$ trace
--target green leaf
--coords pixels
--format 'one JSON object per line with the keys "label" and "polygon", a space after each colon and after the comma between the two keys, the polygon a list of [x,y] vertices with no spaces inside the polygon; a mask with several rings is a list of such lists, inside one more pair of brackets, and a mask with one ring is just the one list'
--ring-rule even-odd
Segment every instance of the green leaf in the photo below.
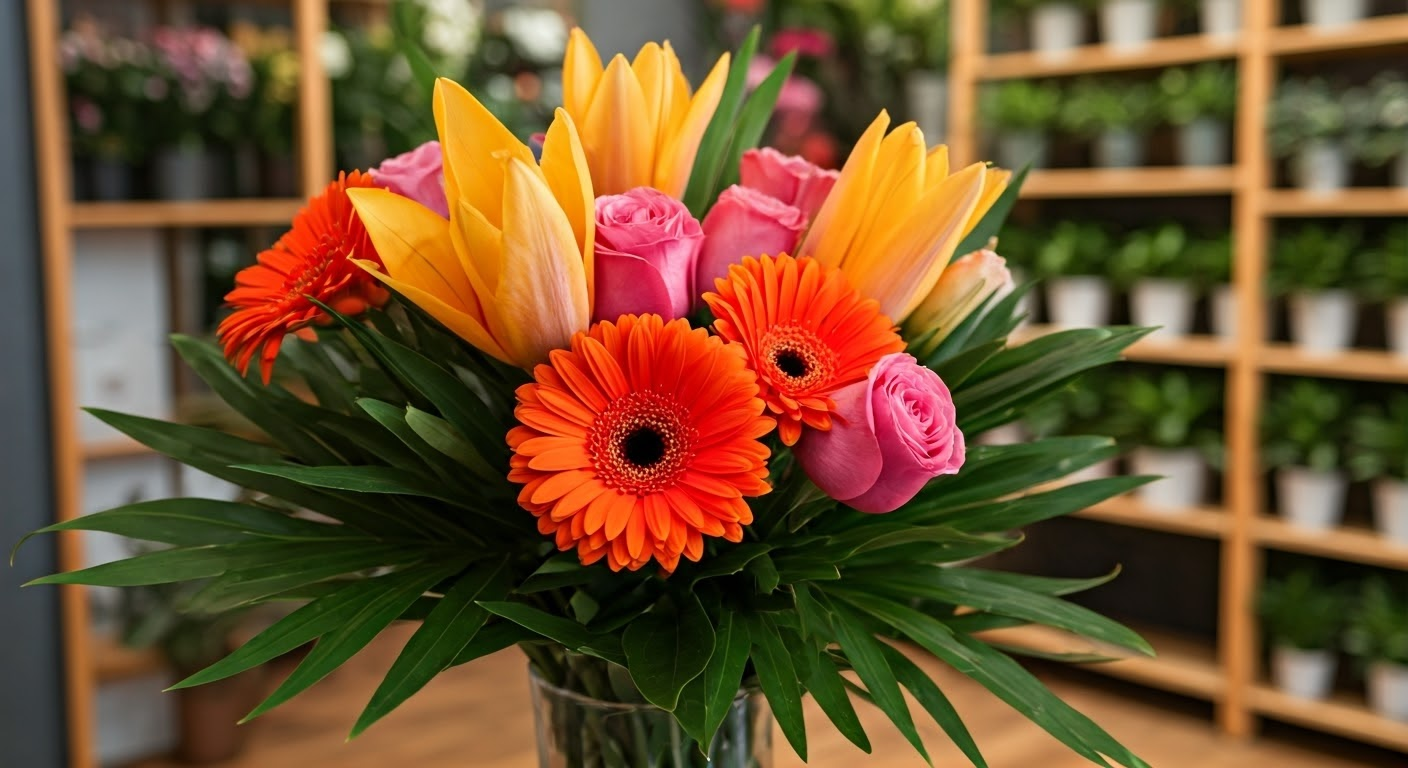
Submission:
{"label": "green leaf", "polygon": [[999,446],[976,446],[971,449],[963,470],[958,474],[941,478],[927,485],[911,503],[898,512],[900,520],[911,522],[935,510],[953,510],[969,504],[998,499],[1062,478],[1087,466],[1118,455],[1120,449],[1108,437],[1055,437],[1022,444]]}
{"label": "green leaf", "polygon": [[705,558],[701,564],[686,570],[683,566],[680,570],[680,577],[688,579],[691,585],[695,585],[704,580],[737,574],[745,569],[750,562],[772,550],[772,545],[759,542],[749,542],[726,547],[711,557]]}
{"label": "green leaf", "polygon": [[241,465],[236,468],[251,472],[284,478],[306,486],[370,494],[396,494],[434,499],[457,506],[464,506],[465,502],[444,492],[443,486],[423,477],[395,467],[377,466],[352,466],[342,465],[313,467],[293,465]]}
{"label": "green leaf", "polygon": [[1134,476],[1103,478],[1069,485],[1053,490],[995,503],[965,507],[940,517],[939,521],[962,530],[982,532],[1002,531],[1021,527],[1088,508],[1100,502],[1128,492],[1148,482],[1154,478]]}
{"label": "green leaf", "polygon": [[819,653],[811,664],[805,684],[815,701],[839,732],[864,752],[871,753],[872,747],[847,693],[843,679],[833,660],[826,653]]}
{"label": "green leaf", "polygon": [[805,762],[807,758],[807,743],[801,701],[802,692],[791,656],[781,637],[781,630],[768,613],[747,614],[748,630],[752,648],[751,655],[759,683],[780,728],[798,756]]}
{"label": "green leaf", "polygon": [[417,692],[438,674],[451,666],[484,625],[490,615],[475,601],[504,597],[508,592],[510,574],[506,558],[480,565],[461,575],[439,600],[403,649],[359,717],[349,736],[354,738]]}
{"label": "green leaf", "polygon": [[746,570],[753,575],[756,581],[758,593],[766,595],[773,592],[779,585],[780,577],[777,569],[771,558],[764,554],[750,561]]}
{"label": "green leaf", "polygon": [[890,668],[899,682],[925,710],[944,731],[949,738],[977,768],[986,768],[986,762],[959,714],[937,684],[907,656],[892,646],[884,645],[883,651]]}
{"label": "green leaf", "polygon": [[1005,341],[998,339],[967,349],[951,358],[929,365],[952,391],[958,389],[984,364],[1003,349]]}
{"label": "green leaf", "polygon": [[513,622],[569,649],[593,656],[624,667],[628,666],[627,659],[621,647],[620,638],[614,635],[594,634],[576,621],[547,613],[524,603],[507,601],[480,601],[480,605],[489,612]]}
{"label": "green leaf", "polygon": [[893,672],[886,661],[882,643],[875,638],[848,609],[827,599],[826,603],[840,647],[877,705],[889,718],[924,759],[932,765],[932,761],[919,735]]}
{"label": "green leaf", "polygon": [[518,586],[513,591],[519,594],[530,594],[564,587],[577,586],[589,583],[600,575],[600,569],[581,565],[578,555],[573,551],[555,555],[547,560]]}
{"label": "green leaf", "polygon": [[724,189],[738,182],[742,155],[748,150],[756,147],[775,111],[776,103],[783,87],[795,67],[796,55],[794,51],[785,55],[748,98],[737,119],[728,151],[718,177],[713,186],[714,197]]}
{"label": "green leaf", "polygon": [[1011,178],[1006,188],[975,227],[960,243],[954,254],[955,258],[971,253],[984,247],[992,237],[997,236],[1016,202],[1031,166],[1027,165],[1015,173]]}
{"label": "green leaf", "polygon": [[1053,578],[1017,573],[972,569],[959,567],[949,568],[945,572],[956,577],[965,576],[976,573],[989,582],[1046,595],[1059,596],[1078,593],[1109,583],[1119,575],[1122,569],[1118,564],[1108,573],[1100,576],[1084,579]]}
{"label": "green leaf", "polygon": [[228,571],[270,564],[281,564],[316,555],[335,548],[346,547],[358,552],[381,551],[396,548],[386,544],[353,542],[324,543],[282,542],[273,543],[256,541],[224,545],[214,545],[160,550],[71,572],[54,574],[33,580],[26,585],[55,584],[85,584],[93,586],[140,586],[196,580],[218,576]]}
{"label": "green leaf", "polygon": [[715,638],[712,623],[697,597],[690,593],[677,594],[669,603],[660,604],[628,625],[622,637],[622,647],[626,657],[632,681],[647,701],[666,711],[675,710],[682,688],[703,672],[715,650]]}
{"label": "green leaf", "polygon": [[743,102],[747,85],[747,73],[761,36],[760,28],[754,27],[733,56],[725,84],[718,105],[701,138],[682,201],[695,217],[702,220],[717,191],[716,182],[722,170],[738,112]]}
{"label": "green leaf", "polygon": [[409,570],[385,577],[382,589],[351,613],[334,629],[323,636],[295,670],[260,704],[239,722],[247,722],[285,702],[317,682],[349,659],[369,643],[426,591],[461,567],[459,563],[447,565],[443,563]]}
{"label": "green leaf", "polygon": [[497,469],[489,464],[472,443],[447,421],[413,407],[407,407],[405,415],[405,423],[431,447],[469,470],[479,480],[494,484],[506,485],[506,470]]}
{"label": "green leaf", "polygon": [[738,694],[749,656],[751,644],[748,625],[733,612],[725,609],[721,613],[715,636],[715,651],[702,675],[695,679],[702,684],[702,698],[704,713],[704,726],[701,735],[708,737],[699,739],[699,743],[708,744],[721,725]]}
{"label": "green leaf", "polygon": [[408,565],[426,560],[433,553],[425,548],[378,542],[368,544],[334,545],[327,543],[297,559],[268,561],[244,568],[231,568],[214,579],[181,606],[181,610],[219,613],[297,588],[345,575],[376,568]]}
{"label": "green leaf", "polygon": [[533,640],[538,635],[518,624],[510,621],[499,621],[487,623],[459,653],[450,666],[457,666],[497,652],[516,644]]}
{"label": "green leaf", "polygon": [[300,377],[313,393],[319,404],[324,408],[341,413],[351,413],[354,407],[355,388],[330,357],[329,343],[323,338],[316,342],[308,342],[300,340],[284,344],[281,349],[281,356],[300,373]]}

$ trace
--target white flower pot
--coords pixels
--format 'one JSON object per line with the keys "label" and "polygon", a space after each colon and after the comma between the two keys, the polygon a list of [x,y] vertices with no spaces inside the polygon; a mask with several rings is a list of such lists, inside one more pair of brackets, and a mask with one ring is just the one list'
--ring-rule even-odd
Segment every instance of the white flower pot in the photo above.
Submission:
{"label": "white flower pot", "polygon": [[1032,168],[1043,168],[1049,166],[1049,136],[1038,130],[1013,130],[1002,132],[998,137],[996,150],[997,162],[1000,167],[1017,169],[1030,162]]}
{"label": "white flower pot", "polygon": [[1200,0],[1200,21],[1203,34],[1216,38],[1225,39],[1236,37],[1241,29],[1241,10],[1242,0]]}
{"label": "white flower pot", "polygon": [[1277,472],[1276,481],[1281,515],[1291,524],[1309,530],[1328,530],[1337,526],[1343,516],[1347,479],[1342,471],[1319,471],[1303,467],[1286,467]]}
{"label": "white flower pot", "polygon": [[1349,181],[1350,171],[1348,155],[1342,142],[1320,139],[1306,142],[1295,157],[1293,173],[1296,185],[1302,190],[1316,194],[1332,194],[1345,188]]}
{"label": "white flower pot", "polygon": [[1095,166],[1105,168],[1125,168],[1138,167],[1144,165],[1146,137],[1143,132],[1127,128],[1105,130],[1096,137],[1093,150]]}
{"label": "white flower pot", "polygon": [[1408,546],[1408,482],[1391,478],[1380,478],[1373,485],[1374,517],[1376,528],[1381,535],[1390,540],[1401,545]]}
{"label": "white flower pot", "polygon": [[1331,353],[1345,349],[1352,343],[1356,310],[1354,295],[1346,289],[1333,289],[1314,293],[1294,293],[1289,298],[1291,339],[1305,351],[1312,353]]}
{"label": "white flower pot", "polygon": [[1394,186],[1404,189],[1408,189],[1408,147],[1397,156],[1392,167],[1391,174]]}
{"label": "white flower pot", "polygon": [[1211,291],[1211,321],[1214,334],[1226,340],[1235,340],[1237,332],[1237,305],[1235,289],[1231,284],[1216,285]]}
{"label": "white flower pot", "polygon": [[1065,479],[1066,484],[1072,484],[1113,477],[1116,473],[1116,463],[1114,459],[1108,459],[1089,466],[1068,475]]}
{"label": "white flower pot", "polygon": [[[1017,329],[1023,329],[1033,324],[1033,317],[1036,309],[1033,291],[1029,290],[1017,301],[1013,314],[1022,318],[1017,325]],[[1008,285],[998,290],[998,301],[1020,286],[1027,282],[1027,276],[1021,268],[1011,268],[1012,280]]]}
{"label": "white flower pot", "polygon": [[1194,294],[1191,286],[1186,280],[1154,278],[1138,280],[1132,287],[1131,308],[1135,326],[1159,326],[1148,338],[1159,340],[1172,340],[1186,336],[1191,332],[1194,312]]}
{"label": "white flower pot", "polygon": [[1047,280],[1047,308],[1053,324],[1067,328],[1096,327],[1108,324],[1109,320],[1111,300],[1109,283],[1103,278],[1091,276],[1067,276]]}
{"label": "white flower pot", "polygon": [[1295,697],[1313,700],[1323,700],[1328,696],[1333,685],[1337,664],[1337,657],[1329,650],[1304,650],[1278,645],[1272,649],[1271,662],[1273,681],[1277,688]]}
{"label": "white flower pot", "polygon": [[1116,50],[1136,50],[1146,46],[1156,35],[1160,0],[1103,0],[1099,16],[1102,42]]}
{"label": "white flower pot", "polygon": [[1019,422],[1012,422],[984,432],[978,436],[977,442],[982,445],[994,446],[1018,444],[1027,442],[1029,438],[1026,428]]}
{"label": "white flower pot", "polygon": [[1401,356],[1408,356],[1408,298],[1397,298],[1389,302],[1386,308],[1387,326],[1387,336],[1390,350]]}
{"label": "white flower pot", "polygon": [[1369,665],[1366,681],[1369,703],[1374,711],[1385,718],[1401,722],[1408,722],[1408,665],[1403,665],[1380,661]]}
{"label": "white flower pot", "polygon": [[1205,497],[1205,463],[1199,451],[1193,448],[1165,449],[1141,447],[1131,453],[1132,472],[1137,475],[1155,475],[1163,477],[1137,489],[1137,495],[1144,504],[1154,510],[1173,511],[1182,510],[1202,504]]}
{"label": "white flower pot", "polygon": [[1178,127],[1176,135],[1177,148],[1179,160],[1182,165],[1192,167],[1222,166],[1230,162],[1228,127],[1226,121],[1209,117],[1200,117],[1187,124]]}
{"label": "white flower pot", "polygon": [[1354,23],[1364,18],[1368,12],[1369,0],[1301,0],[1301,14],[1304,22],[1318,29],[1330,29]]}
{"label": "white flower pot", "polygon": [[917,70],[908,74],[905,81],[905,90],[906,102],[910,118],[916,122],[930,144],[941,143],[946,133],[948,94],[949,90],[948,78],[944,73],[930,70]]}
{"label": "white flower pot", "polygon": [[1069,56],[1071,50],[1085,43],[1085,19],[1080,6],[1073,2],[1047,2],[1033,9],[1029,18],[1032,47],[1040,55],[1046,58],[1063,58]]}

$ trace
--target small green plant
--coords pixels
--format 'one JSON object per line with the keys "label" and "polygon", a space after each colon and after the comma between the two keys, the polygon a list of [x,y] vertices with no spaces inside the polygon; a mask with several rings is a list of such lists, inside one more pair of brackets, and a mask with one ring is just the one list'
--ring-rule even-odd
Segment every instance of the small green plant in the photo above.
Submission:
{"label": "small green plant", "polygon": [[997,250],[1007,261],[1009,269],[1022,271],[1025,276],[1030,276],[1035,268],[1038,252],[1046,238],[1045,232],[1036,228],[1029,228],[1010,225],[999,236]]}
{"label": "small green plant", "polygon": [[1183,258],[1186,262],[1191,276],[1197,285],[1204,288],[1231,283],[1232,276],[1232,236],[1230,231],[1225,231],[1217,235],[1192,238],[1185,247]]}
{"label": "small green plant", "polygon": [[1061,110],[1062,94],[1058,85],[1048,81],[1011,80],[991,87],[983,92],[982,117],[992,129],[999,131],[1024,130],[1046,130],[1055,125]]}
{"label": "small green plant", "polygon": [[1408,481],[1408,393],[1397,391],[1383,402],[1371,404],[1362,409],[1352,420],[1349,432],[1348,467],[1356,479],[1367,480],[1385,477]]}
{"label": "small green plant", "polygon": [[1022,421],[1030,433],[1037,438],[1095,434],[1110,435],[1112,427],[1108,406],[1117,375],[1107,370],[1098,370],[1083,376],[1057,391],[1029,410]]}
{"label": "small green plant", "polygon": [[1236,109],[1237,83],[1234,69],[1229,65],[1214,63],[1206,63],[1192,68],[1173,68],[1163,71],[1158,80],[1161,112],[1165,120],[1174,125],[1185,125],[1203,117],[1225,120],[1231,118]]}
{"label": "small green plant", "polygon": [[1354,280],[1358,293],[1365,298],[1376,301],[1384,301],[1408,296],[1408,221],[1398,221],[1389,226],[1379,247],[1360,250],[1353,261]]}
{"label": "small green plant", "polygon": [[1174,222],[1168,222],[1153,228],[1135,231],[1127,235],[1123,243],[1112,255],[1109,268],[1110,275],[1116,284],[1127,286],[1142,278],[1149,277],[1183,279],[1193,276],[1193,265],[1187,257],[1188,236],[1186,231],[1181,225]]}
{"label": "small green plant", "polygon": [[1317,223],[1308,223],[1277,235],[1272,263],[1268,273],[1268,289],[1274,295],[1283,295],[1294,292],[1313,292],[1345,287],[1351,275],[1352,260],[1358,251],[1363,240],[1362,230],[1357,223],[1345,223],[1338,226],[1329,226]]}
{"label": "small green plant", "polygon": [[1328,82],[1320,78],[1290,79],[1282,83],[1270,107],[1268,118],[1269,139],[1273,152],[1279,157],[1289,156],[1309,141],[1342,138],[1346,136],[1349,126],[1343,95],[1335,91]]}
{"label": "small green plant", "polygon": [[1114,383],[1106,404],[1114,410],[1112,431],[1118,439],[1133,445],[1173,449],[1220,443],[1221,426],[1216,407],[1223,401],[1220,380],[1216,375],[1179,369],[1151,370],[1137,369]]}
{"label": "small green plant", "polygon": [[1091,222],[1061,221],[1050,233],[1037,253],[1036,270],[1040,277],[1052,277],[1070,275],[1103,275],[1106,271],[1106,263],[1112,248],[1112,237],[1103,225]]}
{"label": "small green plant", "polygon": [[1301,466],[1320,471],[1334,471],[1344,466],[1345,428],[1350,399],[1343,386],[1314,379],[1300,378],[1274,385],[1265,405],[1262,416],[1263,461],[1267,468]]}
{"label": "small green plant", "polygon": [[1397,72],[1384,72],[1375,77],[1362,91],[1360,97],[1350,102],[1353,106],[1348,117],[1351,130],[1351,147],[1358,159],[1372,167],[1379,167],[1408,150],[1408,78]]}
{"label": "small green plant", "polygon": [[1401,584],[1392,587],[1381,575],[1366,580],[1362,585],[1344,637],[1345,650],[1365,663],[1384,662],[1408,666],[1408,590],[1403,589]]}
{"label": "small green plant", "polygon": [[1290,647],[1302,650],[1326,650],[1336,647],[1342,628],[1344,611],[1342,590],[1323,582],[1311,568],[1301,568],[1290,573],[1281,579],[1267,580],[1256,603],[1266,634],[1273,645]]}
{"label": "small green plant", "polygon": [[1062,128],[1075,134],[1089,137],[1114,129],[1145,129],[1156,120],[1154,87],[1148,82],[1131,82],[1088,77],[1077,80],[1067,92],[1061,107],[1059,122]]}

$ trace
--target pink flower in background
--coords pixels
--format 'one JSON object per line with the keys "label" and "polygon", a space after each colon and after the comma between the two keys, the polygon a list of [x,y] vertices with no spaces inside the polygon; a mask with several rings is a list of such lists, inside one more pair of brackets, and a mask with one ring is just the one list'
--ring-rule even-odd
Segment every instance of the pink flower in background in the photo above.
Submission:
{"label": "pink flower in background", "polygon": [[780,58],[794,51],[801,57],[821,58],[831,56],[835,50],[835,42],[829,33],[816,28],[792,27],[779,30],[773,36],[769,45],[769,52],[773,57]]}
{"label": "pink flower in background", "polygon": [[841,389],[833,396],[838,406],[831,431],[805,430],[793,451],[810,479],[830,496],[861,512],[888,513],[909,502],[933,477],[957,473],[965,461],[965,445],[950,392],[938,375],[906,353],[893,353],[882,358],[870,372],[868,379]]}
{"label": "pink flower in background", "polygon": [[387,160],[369,172],[376,184],[402,196],[416,201],[445,218],[449,218],[448,205],[444,188],[443,163],[440,142],[432,140],[424,143],[419,147]]}
{"label": "pink flower in background", "polygon": [[[785,81],[780,91],[776,105],[776,110],[780,117],[799,113],[809,118],[821,110],[824,99],[824,94],[819,86],[807,78],[794,74]],[[777,65],[776,60],[766,56],[758,55],[750,62],[747,74],[747,86],[751,91],[761,84]]]}
{"label": "pink flower in background", "polygon": [[733,185],[723,191],[703,221],[704,242],[695,274],[695,301],[704,292],[714,290],[715,279],[727,276],[729,265],[742,262],[745,256],[774,256],[793,251],[808,220],[802,211],[762,191],[745,186]]}
{"label": "pink flower in background", "polygon": [[809,221],[820,208],[839,176],[837,171],[823,169],[801,157],[786,155],[770,147],[751,149],[743,154],[740,165],[740,181],[743,186],[760,191],[798,209]]}
{"label": "pink flower in background", "polygon": [[622,314],[659,314],[667,320],[682,317],[689,312],[695,295],[693,286],[696,264],[704,238],[700,224],[681,202],[653,188],[639,187],[618,195],[607,195],[596,198],[596,232],[594,257],[595,305],[593,321],[605,320],[616,321]]}

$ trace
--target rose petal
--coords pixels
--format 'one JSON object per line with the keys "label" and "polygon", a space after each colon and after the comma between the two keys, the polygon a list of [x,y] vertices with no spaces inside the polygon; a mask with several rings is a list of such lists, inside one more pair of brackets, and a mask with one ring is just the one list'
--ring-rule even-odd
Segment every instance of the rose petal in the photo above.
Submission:
{"label": "rose petal", "polygon": [[843,501],[865,494],[881,476],[883,469],[883,454],[872,427],[868,395],[869,381],[860,381],[839,390],[833,395],[837,405],[831,430],[824,432],[812,429],[804,430],[802,436],[792,450],[809,478],[829,496]]}

